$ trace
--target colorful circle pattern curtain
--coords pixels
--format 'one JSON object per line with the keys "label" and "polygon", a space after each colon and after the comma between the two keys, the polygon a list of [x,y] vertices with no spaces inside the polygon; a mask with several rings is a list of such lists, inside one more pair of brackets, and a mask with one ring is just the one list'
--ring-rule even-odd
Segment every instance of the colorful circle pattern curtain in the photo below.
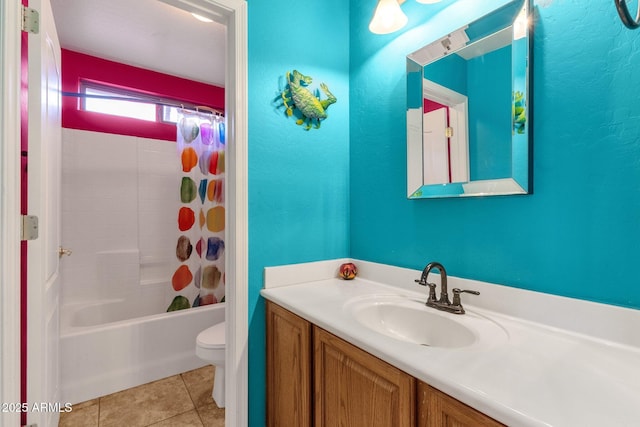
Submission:
{"label": "colorful circle pattern curtain", "polygon": [[179,113],[177,125],[177,147],[182,168],[179,186],[180,206],[177,216],[178,235],[176,246],[177,267],[172,278],[173,298],[167,311],[171,311],[221,302],[225,300],[225,273],[224,269],[225,235],[224,177],[225,167],[225,127],[223,118],[213,114],[183,110]]}

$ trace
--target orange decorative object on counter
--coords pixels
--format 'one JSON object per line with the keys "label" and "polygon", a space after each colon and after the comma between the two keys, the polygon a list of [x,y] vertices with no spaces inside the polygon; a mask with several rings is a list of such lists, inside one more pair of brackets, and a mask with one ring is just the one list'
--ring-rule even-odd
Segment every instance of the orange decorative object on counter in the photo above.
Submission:
{"label": "orange decorative object on counter", "polygon": [[345,263],[340,266],[339,272],[339,276],[343,279],[346,280],[350,280],[355,278],[357,274],[357,268],[355,264],[351,263]]}

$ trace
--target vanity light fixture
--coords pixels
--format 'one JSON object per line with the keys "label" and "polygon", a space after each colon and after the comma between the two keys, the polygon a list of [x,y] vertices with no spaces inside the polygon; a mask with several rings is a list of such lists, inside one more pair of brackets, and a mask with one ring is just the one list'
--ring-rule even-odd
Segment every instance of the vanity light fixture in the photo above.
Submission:
{"label": "vanity light fixture", "polygon": [[[408,19],[399,6],[406,0],[379,0],[369,25],[369,29],[372,33],[379,34],[388,34],[397,31],[406,25]],[[426,4],[432,4],[440,2],[442,0],[415,0],[419,3]]]}
{"label": "vanity light fixture", "polygon": [[372,33],[379,34],[388,34],[396,31],[405,26],[408,20],[407,16],[401,11],[400,4],[403,0],[379,0],[372,19],[369,25],[369,29]]}

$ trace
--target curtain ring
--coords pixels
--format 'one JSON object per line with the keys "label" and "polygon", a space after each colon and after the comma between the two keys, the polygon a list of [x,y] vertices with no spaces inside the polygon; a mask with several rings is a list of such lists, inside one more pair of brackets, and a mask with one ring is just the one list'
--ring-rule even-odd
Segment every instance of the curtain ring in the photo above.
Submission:
{"label": "curtain ring", "polygon": [[614,0],[618,13],[624,25],[630,29],[637,29],[640,25],[640,3],[638,4],[638,8],[635,19],[631,15],[625,0]]}
{"label": "curtain ring", "polygon": [[212,115],[215,115],[216,111],[213,108],[205,106],[196,106],[196,111],[198,111],[202,110]]}

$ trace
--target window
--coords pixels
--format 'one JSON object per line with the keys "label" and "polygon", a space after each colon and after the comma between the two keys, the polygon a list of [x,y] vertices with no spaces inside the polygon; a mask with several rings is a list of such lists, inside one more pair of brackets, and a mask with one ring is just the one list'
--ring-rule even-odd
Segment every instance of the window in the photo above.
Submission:
{"label": "window", "polygon": [[[177,123],[178,119],[178,107],[163,105],[162,108],[162,121],[166,123],[173,123],[173,124]],[[196,110],[192,110],[188,109],[190,111],[194,111]]]}
{"label": "window", "polygon": [[[157,119],[157,108],[155,103],[145,102],[141,95],[134,94],[105,87],[84,84],[82,87],[82,93],[87,96],[82,98],[82,109],[88,111],[155,122]],[[130,99],[133,101],[127,101],[123,99]]]}
{"label": "window", "polygon": [[[178,109],[183,107],[177,107],[178,102],[165,99],[153,98],[147,95],[130,91],[117,89],[107,86],[91,83],[83,83],[81,88],[82,96],[81,108],[86,111],[125,117],[154,122],[173,124],[177,123]],[[194,112],[196,110],[192,108],[185,108]]]}

